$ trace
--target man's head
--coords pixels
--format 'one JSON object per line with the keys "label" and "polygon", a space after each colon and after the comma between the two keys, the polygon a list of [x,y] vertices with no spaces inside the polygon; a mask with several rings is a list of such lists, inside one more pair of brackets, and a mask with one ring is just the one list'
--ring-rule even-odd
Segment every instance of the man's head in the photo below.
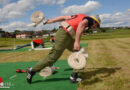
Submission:
{"label": "man's head", "polygon": [[90,28],[93,29],[100,26],[101,21],[99,15],[93,15],[89,17],[93,19],[93,26],[92,24]]}

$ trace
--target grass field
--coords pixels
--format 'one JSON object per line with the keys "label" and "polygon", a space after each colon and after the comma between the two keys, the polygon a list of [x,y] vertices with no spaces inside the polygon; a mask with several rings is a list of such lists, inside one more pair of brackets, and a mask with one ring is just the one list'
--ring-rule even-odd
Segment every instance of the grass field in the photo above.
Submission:
{"label": "grass field", "polygon": [[121,38],[125,38],[130,37],[130,29],[119,29],[115,30],[109,30],[104,33],[102,32],[101,34],[101,32],[94,34],[90,34],[86,36],[87,35],[83,36],[82,35],[82,40],[95,40],[104,39],[108,39]]}
{"label": "grass field", "polygon": [[78,90],[129,90],[130,88],[130,71],[129,73],[130,65],[130,38],[121,38],[119,39],[114,39],[96,40],[92,40],[87,43],[89,43],[89,47],[85,50],[89,53],[89,58],[88,58],[86,67],[83,73],[82,74],[83,79],[84,77],[84,81],[80,83],[79,82],[79,86]]}
{"label": "grass field", "polygon": [[[78,90],[129,90],[130,88],[130,44],[130,30],[119,30],[115,31],[109,31],[105,33],[99,33],[86,36],[83,36],[81,42],[84,43],[88,43],[88,47],[85,48],[86,52],[88,52],[89,56],[87,60],[86,68],[81,72],[81,75],[84,80],[83,81],[78,83]],[[21,52],[12,52],[0,53],[0,63],[10,62],[14,62],[25,61],[25,62],[30,61],[39,61],[41,58],[46,56],[49,51],[48,50],[46,51],[33,51],[27,52],[29,51]],[[0,48],[6,48],[5,46],[9,47],[12,46],[14,46],[10,43],[4,43],[7,42],[3,39],[0,39]],[[71,52],[70,52],[67,50],[65,50],[65,51],[61,57],[60,56],[60,60],[63,59],[67,59]],[[21,40],[19,43],[19,39],[16,43],[17,44],[25,44],[29,42],[31,41],[29,40]]]}

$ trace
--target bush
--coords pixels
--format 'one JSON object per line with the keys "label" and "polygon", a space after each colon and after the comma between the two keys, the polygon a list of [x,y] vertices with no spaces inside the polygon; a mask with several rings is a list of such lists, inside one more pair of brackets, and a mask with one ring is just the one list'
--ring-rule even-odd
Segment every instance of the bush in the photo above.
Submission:
{"label": "bush", "polygon": [[86,29],[86,33],[93,33],[93,30],[92,29],[88,29],[87,31]]}
{"label": "bush", "polygon": [[106,29],[104,28],[100,28],[100,32],[106,32]]}

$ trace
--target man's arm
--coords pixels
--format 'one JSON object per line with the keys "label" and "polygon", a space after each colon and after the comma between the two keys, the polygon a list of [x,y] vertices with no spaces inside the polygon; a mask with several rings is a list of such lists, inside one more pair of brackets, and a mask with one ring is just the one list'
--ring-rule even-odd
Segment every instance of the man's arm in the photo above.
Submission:
{"label": "man's arm", "polygon": [[51,23],[63,21],[71,18],[71,16],[60,16],[53,19],[51,19],[49,20],[48,18],[46,24],[50,24]]}
{"label": "man's arm", "polygon": [[83,32],[88,25],[88,21],[89,20],[85,19],[79,23],[76,33],[75,41],[74,46],[74,50],[80,50],[80,38]]}

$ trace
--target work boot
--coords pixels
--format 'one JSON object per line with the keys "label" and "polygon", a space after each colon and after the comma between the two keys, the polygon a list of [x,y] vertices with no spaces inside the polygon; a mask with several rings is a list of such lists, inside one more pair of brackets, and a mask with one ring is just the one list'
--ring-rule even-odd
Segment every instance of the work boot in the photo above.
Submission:
{"label": "work boot", "polygon": [[31,84],[32,82],[32,78],[35,74],[35,72],[31,70],[33,69],[31,68],[27,68],[26,71],[27,76],[26,77],[28,83]]}
{"label": "work boot", "polygon": [[83,80],[82,79],[82,78],[78,76],[78,73],[72,73],[70,77],[70,82],[72,83],[76,83]]}

